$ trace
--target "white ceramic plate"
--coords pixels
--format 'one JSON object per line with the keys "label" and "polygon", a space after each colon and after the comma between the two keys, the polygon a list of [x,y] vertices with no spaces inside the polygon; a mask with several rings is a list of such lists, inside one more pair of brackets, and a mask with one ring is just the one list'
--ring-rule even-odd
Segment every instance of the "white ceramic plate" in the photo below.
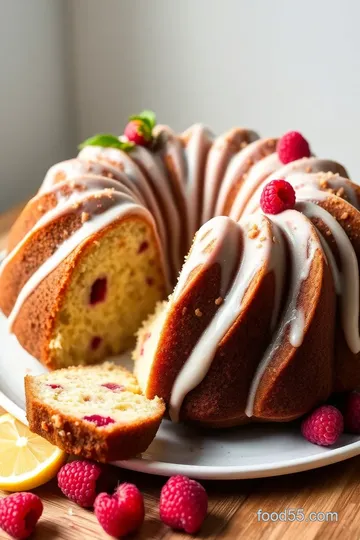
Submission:
{"label": "white ceramic plate", "polygon": [[[234,429],[215,431],[203,431],[185,426],[175,425],[165,420],[152,444],[142,457],[117,463],[121,467],[142,472],[168,476],[179,473],[202,479],[236,479],[272,476],[302,471],[334,463],[360,454],[360,436],[343,435],[338,444],[330,449],[312,445],[302,438],[298,424],[286,425],[257,425]],[[0,404],[21,421],[26,423],[24,404],[23,380],[26,373],[38,374],[44,371],[44,367],[21,347],[14,336],[8,334],[5,316],[0,313]],[[126,365],[130,358],[124,354],[118,361]]]}

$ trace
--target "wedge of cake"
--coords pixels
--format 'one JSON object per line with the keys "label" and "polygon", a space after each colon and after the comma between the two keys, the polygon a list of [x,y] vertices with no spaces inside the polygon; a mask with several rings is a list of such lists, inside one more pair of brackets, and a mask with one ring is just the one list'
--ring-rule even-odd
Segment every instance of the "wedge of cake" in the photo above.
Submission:
{"label": "wedge of cake", "polygon": [[165,411],[164,403],[160,398],[148,399],[142,395],[135,377],[125,369],[109,362],[98,366],[72,367],[37,376],[25,376],[26,409],[29,426],[31,430],[71,454],[104,462],[128,459],[146,450],[155,436]]}

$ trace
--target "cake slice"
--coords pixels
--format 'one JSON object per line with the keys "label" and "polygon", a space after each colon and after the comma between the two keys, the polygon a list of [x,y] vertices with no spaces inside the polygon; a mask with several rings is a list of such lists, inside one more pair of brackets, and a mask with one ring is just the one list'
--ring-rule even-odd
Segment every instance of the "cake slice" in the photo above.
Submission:
{"label": "cake slice", "polygon": [[125,369],[109,362],[98,366],[72,367],[37,376],[25,376],[26,410],[30,429],[68,453],[103,462],[128,459],[146,450],[155,436],[161,422],[165,409],[163,401],[157,397],[151,400],[142,395],[135,377]]}

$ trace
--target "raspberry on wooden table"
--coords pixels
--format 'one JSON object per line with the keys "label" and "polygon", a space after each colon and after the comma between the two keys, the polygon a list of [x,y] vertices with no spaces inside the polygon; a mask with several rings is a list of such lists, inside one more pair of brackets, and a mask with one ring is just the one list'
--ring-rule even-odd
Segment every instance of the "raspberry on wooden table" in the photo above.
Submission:
{"label": "raspberry on wooden table", "polygon": [[95,514],[101,526],[108,534],[117,538],[130,534],[138,530],[141,526],[144,520],[145,513],[143,496],[135,485],[128,483],[124,483],[118,486],[113,496],[106,493],[100,493],[97,497],[94,504]]}
{"label": "raspberry on wooden table", "polygon": [[85,508],[92,507],[98,492],[99,483],[104,472],[104,468],[99,464],[84,460],[75,460],[64,465],[60,470],[57,476],[59,487],[65,496],[76,503],[80,506]]}
{"label": "raspberry on wooden table", "polygon": [[337,408],[331,405],[324,405],[317,408],[302,421],[301,430],[304,437],[310,442],[322,446],[329,446],[335,443],[343,432],[344,428],[344,423],[342,414]]}
{"label": "raspberry on wooden table", "polygon": [[28,538],[34,531],[37,523],[43,512],[43,505],[41,499],[35,494],[28,492],[18,492],[10,495],[0,500],[0,527],[13,538],[20,540]]}
{"label": "raspberry on wooden table", "polygon": [[170,478],[163,487],[161,492],[159,509],[161,519],[165,524],[174,529],[183,530],[190,534],[196,533],[200,528],[207,514],[208,504],[208,499],[207,494],[203,486],[194,480],[181,475],[177,475]]}

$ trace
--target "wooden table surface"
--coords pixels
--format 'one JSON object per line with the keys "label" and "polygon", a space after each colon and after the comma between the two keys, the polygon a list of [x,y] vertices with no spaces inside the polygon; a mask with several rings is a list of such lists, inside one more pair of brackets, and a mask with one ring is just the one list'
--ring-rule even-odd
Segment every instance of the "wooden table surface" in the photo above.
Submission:
{"label": "wooden table surface", "polygon": [[[345,462],[308,472],[265,479],[222,482],[203,482],[209,494],[209,514],[200,533],[192,538],[211,539],[220,538],[230,540],[245,539],[254,540],[262,538],[274,540],[290,539],[295,540],[304,538],[308,540],[317,539],[360,539],[360,456]],[[44,500],[44,513],[32,540],[99,540],[109,538],[102,530],[92,512],[80,508],[63,497],[57,486],[55,480],[35,491]],[[165,478],[114,469],[114,474],[118,475],[119,481],[129,481],[135,483],[144,494],[146,509],[146,519],[141,531],[135,536],[136,540],[177,540],[191,538],[185,534],[173,532],[161,523],[158,518],[158,503],[160,490]],[[287,509],[302,509],[306,518],[312,512],[337,512],[338,520],[330,519],[326,522],[322,514],[319,521],[310,522],[298,521],[290,522],[281,521],[273,514],[275,521],[261,521],[257,515],[260,509],[265,513],[279,513]],[[17,208],[0,217],[0,250],[4,245],[6,234],[19,209]],[[6,539],[6,535],[0,531],[0,539]]]}

